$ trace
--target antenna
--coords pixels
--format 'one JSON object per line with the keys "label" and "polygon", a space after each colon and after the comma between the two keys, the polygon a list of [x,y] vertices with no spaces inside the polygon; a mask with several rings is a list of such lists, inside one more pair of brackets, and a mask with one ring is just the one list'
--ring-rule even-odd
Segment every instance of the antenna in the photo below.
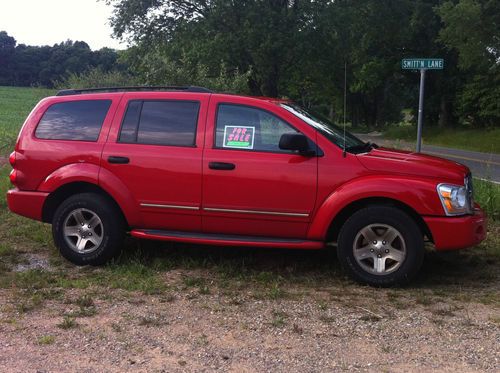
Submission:
{"label": "antenna", "polygon": [[344,100],[343,121],[343,156],[345,159],[346,155],[346,112],[347,92],[347,64],[345,59],[344,64]]}

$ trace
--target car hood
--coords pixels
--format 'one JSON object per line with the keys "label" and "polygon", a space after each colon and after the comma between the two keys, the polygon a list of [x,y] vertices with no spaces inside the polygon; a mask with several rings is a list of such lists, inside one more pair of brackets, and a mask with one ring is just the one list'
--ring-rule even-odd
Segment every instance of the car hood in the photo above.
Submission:
{"label": "car hood", "polygon": [[356,155],[360,162],[368,169],[374,171],[396,173],[446,179],[450,179],[462,184],[465,176],[469,171],[467,167],[461,164],[441,158],[420,153],[386,148],[380,148],[372,149],[370,152]]}

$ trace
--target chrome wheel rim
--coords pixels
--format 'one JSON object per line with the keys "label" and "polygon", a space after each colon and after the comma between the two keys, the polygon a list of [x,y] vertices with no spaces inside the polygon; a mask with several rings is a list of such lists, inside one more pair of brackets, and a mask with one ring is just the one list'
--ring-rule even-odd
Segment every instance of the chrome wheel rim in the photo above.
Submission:
{"label": "chrome wheel rim", "polygon": [[90,210],[82,208],[78,208],[69,213],[64,222],[63,229],[64,238],[69,247],[74,251],[80,254],[87,254],[96,250],[103,241],[104,229],[102,222],[98,215]]}
{"label": "chrome wheel rim", "polygon": [[372,274],[379,275],[386,275],[395,271],[402,265],[406,258],[407,253],[405,240],[400,232],[392,226],[384,224],[370,224],[361,229],[356,236],[353,245],[353,252],[356,262],[366,271]]}

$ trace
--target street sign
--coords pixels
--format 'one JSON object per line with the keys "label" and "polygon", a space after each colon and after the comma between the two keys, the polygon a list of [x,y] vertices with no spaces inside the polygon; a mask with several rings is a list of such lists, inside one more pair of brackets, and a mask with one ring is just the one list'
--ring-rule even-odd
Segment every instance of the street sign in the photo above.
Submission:
{"label": "street sign", "polygon": [[421,152],[422,131],[423,123],[423,105],[424,95],[425,73],[428,70],[442,70],[444,67],[444,60],[441,58],[413,58],[409,59],[402,59],[402,69],[407,70],[420,70],[420,76],[419,105],[418,110],[417,133],[417,138],[416,151]]}
{"label": "street sign", "polygon": [[418,70],[423,69],[436,70],[440,70],[444,68],[444,60],[440,58],[432,59],[428,58],[422,59],[424,58],[413,58],[409,59],[402,59],[402,69]]}

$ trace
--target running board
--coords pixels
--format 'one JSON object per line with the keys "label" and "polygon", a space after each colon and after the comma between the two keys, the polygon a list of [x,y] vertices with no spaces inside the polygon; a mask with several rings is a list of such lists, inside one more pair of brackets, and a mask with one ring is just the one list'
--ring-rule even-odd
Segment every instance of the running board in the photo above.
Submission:
{"label": "running board", "polygon": [[319,241],[312,241],[297,239],[285,239],[270,237],[248,236],[213,234],[209,234],[190,232],[171,231],[159,230],[134,229],[130,232],[133,237],[145,239],[201,244],[208,245],[231,246],[242,246],[257,247],[280,248],[311,249],[321,249],[325,247],[323,242]]}

